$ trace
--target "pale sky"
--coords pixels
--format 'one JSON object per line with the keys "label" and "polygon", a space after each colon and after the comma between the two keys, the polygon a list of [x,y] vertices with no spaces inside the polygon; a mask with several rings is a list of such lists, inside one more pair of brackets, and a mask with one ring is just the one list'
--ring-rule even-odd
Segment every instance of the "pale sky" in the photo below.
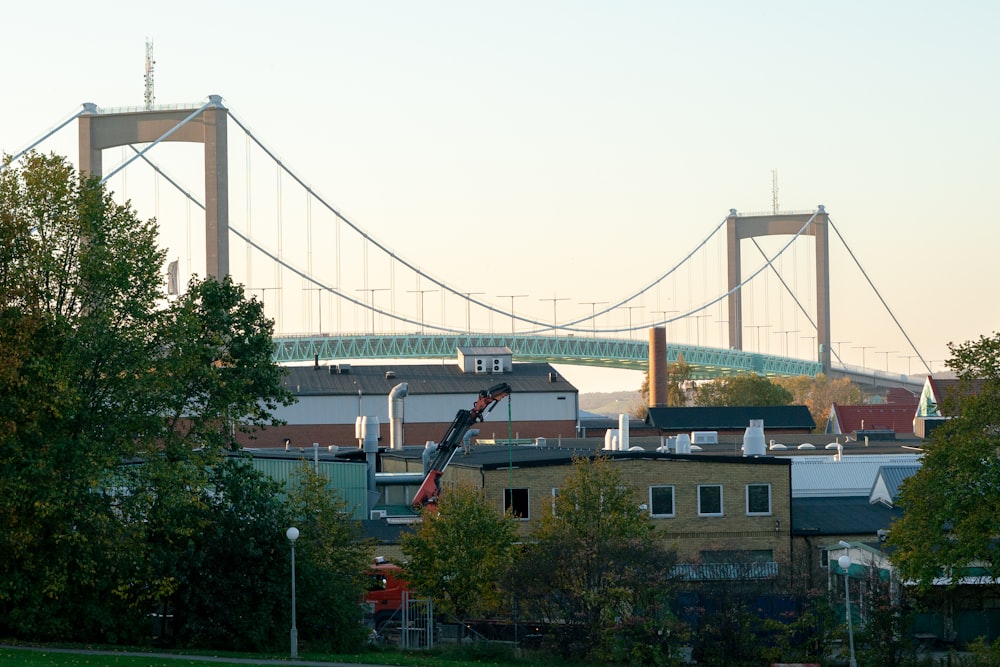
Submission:
{"label": "pale sky", "polygon": [[[514,310],[548,322],[558,301],[559,319],[591,313],[589,302],[616,301],[647,284],[694,248],[730,211],[764,212],[772,210],[772,171],[777,170],[780,209],[802,211],[822,205],[923,356],[941,371],[948,344],[990,335],[1000,327],[1000,230],[989,214],[1000,177],[998,2],[472,2],[179,2],[158,3],[98,2],[21,2],[3,9],[4,102],[0,107],[0,151],[17,152],[88,101],[105,108],[143,105],[145,41],[154,41],[156,104],[196,103],[215,93],[288,164],[360,227],[434,275],[502,308],[521,293]],[[897,371],[918,370],[913,354],[846,253],[834,249],[832,334],[846,363]],[[806,323],[771,312],[770,331],[746,332],[764,351],[808,354]],[[568,366],[563,372],[584,391],[637,389],[637,374],[597,374]],[[632,315],[638,323],[676,306],[686,283],[645,299]],[[678,324],[675,338],[717,344],[723,327],[710,318],[700,326]],[[76,156],[75,124],[42,147]],[[253,188],[274,187],[274,168],[253,175]],[[430,322],[445,305],[429,293],[424,314]],[[259,205],[252,210],[255,230],[268,224]],[[606,316],[608,326],[624,326],[625,311]],[[342,320],[341,329],[362,328],[363,316]],[[451,305],[450,321],[465,322],[464,308]],[[243,146],[242,132],[230,125],[231,145]],[[172,239],[171,256],[184,257],[183,242]],[[282,197],[302,197],[285,182]],[[137,176],[118,187],[137,188]],[[709,282],[694,272],[688,283]]]}

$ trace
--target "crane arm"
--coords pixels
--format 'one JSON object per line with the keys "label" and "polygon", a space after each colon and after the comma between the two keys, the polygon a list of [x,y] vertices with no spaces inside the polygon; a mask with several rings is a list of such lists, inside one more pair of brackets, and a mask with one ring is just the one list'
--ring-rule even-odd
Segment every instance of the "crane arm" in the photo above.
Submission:
{"label": "crane arm", "polygon": [[428,504],[435,502],[440,490],[439,479],[460,445],[465,434],[473,425],[484,420],[484,416],[492,410],[496,404],[511,393],[511,387],[504,382],[481,391],[471,410],[460,409],[438,446],[428,472],[413,500],[413,507],[419,509]]}

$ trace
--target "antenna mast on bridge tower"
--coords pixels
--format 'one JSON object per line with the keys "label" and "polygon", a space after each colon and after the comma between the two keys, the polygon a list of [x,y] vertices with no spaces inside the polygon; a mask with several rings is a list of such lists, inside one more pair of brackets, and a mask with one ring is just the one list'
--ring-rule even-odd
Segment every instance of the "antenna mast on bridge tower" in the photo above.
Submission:
{"label": "antenna mast on bridge tower", "polygon": [[154,68],[155,62],[153,58],[153,42],[147,37],[146,42],[145,73],[144,79],[145,81],[145,93],[144,97],[145,107],[147,111],[151,110],[155,101],[154,88]]}

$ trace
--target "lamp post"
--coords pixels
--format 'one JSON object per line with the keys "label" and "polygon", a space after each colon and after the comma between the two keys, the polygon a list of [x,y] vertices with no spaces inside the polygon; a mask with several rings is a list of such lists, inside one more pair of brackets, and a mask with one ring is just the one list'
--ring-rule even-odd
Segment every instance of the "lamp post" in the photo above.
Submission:
{"label": "lamp post", "polygon": [[296,615],[295,571],[295,542],[299,536],[299,531],[295,526],[287,528],[286,536],[290,542],[291,548],[291,617],[290,640],[290,656],[293,660],[298,658]]}
{"label": "lamp post", "polygon": [[838,564],[844,572],[845,594],[845,604],[849,636],[849,667],[857,667],[857,663],[855,657],[852,618],[850,605],[849,590],[849,569],[851,565],[851,560],[849,555],[846,554],[838,558]]}

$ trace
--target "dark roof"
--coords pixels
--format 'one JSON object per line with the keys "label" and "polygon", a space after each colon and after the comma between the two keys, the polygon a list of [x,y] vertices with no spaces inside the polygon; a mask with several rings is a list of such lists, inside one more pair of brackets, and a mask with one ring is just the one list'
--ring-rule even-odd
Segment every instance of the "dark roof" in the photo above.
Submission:
{"label": "dark roof", "polygon": [[[615,460],[643,460],[712,462],[762,465],[791,465],[791,460],[774,457],[753,457],[701,454],[682,455],[642,451],[614,451],[586,448],[531,446],[479,445],[473,447],[468,455],[459,451],[451,461],[449,465],[481,468],[486,471],[507,468],[512,465],[522,468],[568,465],[576,458],[602,456]],[[420,458],[423,448],[408,448],[400,452],[388,452],[381,454],[385,457]]]}
{"label": "dark roof", "polygon": [[841,535],[870,533],[874,536],[879,529],[890,529],[893,521],[903,517],[903,511],[897,507],[890,508],[880,503],[870,504],[868,496],[847,496],[845,497],[822,497],[792,498],[792,530],[795,535]]}
{"label": "dark roof", "polygon": [[661,430],[682,432],[696,430],[734,430],[747,428],[751,419],[763,419],[765,432],[777,429],[789,429],[809,431],[815,428],[815,423],[806,405],[788,406],[738,407],[649,407],[648,412],[647,423]]}
{"label": "dark roof", "polygon": [[888,494],[894,503],[899,497],[899,488],[903,481],[915,474],[921,467],[920,463],[906,465],[888,465],[880,467],[872,487],[873,492],[880,479],[884,482]]}
{"label": "dark roof", "polygon": [[406,382],[408,386],[408,395],[435,394],[468,394],[474,397],[482,390],[501,382],[509,383],[514,394],[524,393],[555,392],[578,393],[576,388],[547,363],[515,363],[511,373],[495,374],[464,373],[455,361],[443,364],[404,364],[296,366],[287,367],[289,372],[283,383],[296,396],[349,395],[357,396],[359,391],[365,395],[387,394],[395,385]]}

